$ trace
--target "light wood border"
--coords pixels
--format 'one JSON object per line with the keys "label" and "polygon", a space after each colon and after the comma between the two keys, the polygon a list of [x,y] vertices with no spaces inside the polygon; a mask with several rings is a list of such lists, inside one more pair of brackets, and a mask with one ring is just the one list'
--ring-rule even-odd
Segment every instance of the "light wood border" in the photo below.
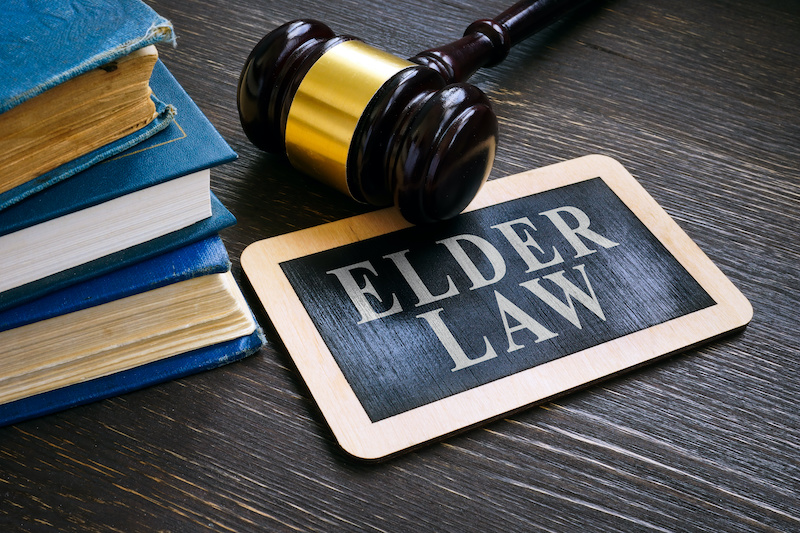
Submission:
{"label": "light wood border", "polygon": [[616,339],[373,423],[367,415],[279,265],[283,262],[409,227],[394,209],[378,211],[253,243],[242,253],[242,267],[341,447],[348,453],[365,460],[378,460],[589,384],[660,357],[676,353],[745,326],[752,317],[752,307],[743,295],[625,169],[615,160],[599,154],[584,157],[488,182],[465,211],[473,210],[593,178],[600,177],[711,296],[718,304],[710,307]]}

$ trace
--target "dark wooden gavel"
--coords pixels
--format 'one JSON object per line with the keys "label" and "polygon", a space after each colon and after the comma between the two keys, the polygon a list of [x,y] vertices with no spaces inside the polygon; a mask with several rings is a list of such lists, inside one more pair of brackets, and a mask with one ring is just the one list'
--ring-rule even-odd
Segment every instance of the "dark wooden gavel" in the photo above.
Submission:
{"label": "dark wooden gavel", "polygon": [[358,201],[377,206],[397,205],[404,218],[415,224],[448,219],[460,213],[475,196],[491,171],[497,144],[497,119],[484,92],[465,82],[476,70],[501,63],[513,46],[561,17],[585,0],[542,0],[519,2],[494,19],[473,21],[459,41],[424,51],[406,61],[348,36],[336,36],[329,27],[315,20],[298,20],[284,24],[264,37],[253,49],[240,76],[237,97],[242,126],[251,143],[268,152],[286,154],[292,166],[334,187]]}

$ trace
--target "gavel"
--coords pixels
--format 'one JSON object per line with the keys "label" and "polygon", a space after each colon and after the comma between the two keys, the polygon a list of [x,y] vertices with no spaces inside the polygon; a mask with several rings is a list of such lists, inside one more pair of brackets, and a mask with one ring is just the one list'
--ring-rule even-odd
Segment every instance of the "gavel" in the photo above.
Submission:
{"label": "gavel", "polygon": [[443,46],[426,50],[407,60],[376,49],[351,36],[337,36],[326,24],[313,20],[297,20],[284,24],[265,36],[252,50],[243,68],[236,93],[242,128],[253,145],[267,152],[285,154],[293,167],[335,188],[358,201],[375,206],[396,205],[404,218],[415,225],[454,218],[470,203],[488,177],[495,158],[498,132],[497,118],[485,93],[465,81],[480,68],[494,66],[504,60],[511,47],[565,15],[585,0],[540,0],[519,2],[495,18],[477,20],[468,26],[462,38]]}

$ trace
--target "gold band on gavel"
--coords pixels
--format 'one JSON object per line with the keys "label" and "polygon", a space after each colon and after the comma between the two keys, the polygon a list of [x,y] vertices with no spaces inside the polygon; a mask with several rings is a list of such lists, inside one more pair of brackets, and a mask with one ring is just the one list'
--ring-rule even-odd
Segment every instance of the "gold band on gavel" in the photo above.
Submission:
{"label": "gold band on gavel", "polygon": [[351,196],[347,183],[347,161],[350,144],[359,120],[370,101],[383,84],[400,71],[414,64],[355,40],[341,42],[323,54],[310,69],[301,82],[289,110],[285,133],[286,152],[290,162],[294,167]]}

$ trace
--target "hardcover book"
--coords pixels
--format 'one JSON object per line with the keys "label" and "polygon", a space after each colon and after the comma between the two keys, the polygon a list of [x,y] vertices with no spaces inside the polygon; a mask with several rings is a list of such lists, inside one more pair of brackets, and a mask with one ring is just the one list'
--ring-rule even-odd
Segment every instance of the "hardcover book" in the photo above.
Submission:
{"label": "hardcover book", "polygon": [[5,310],[36,299],[46,294],[93,278],[179,248],[186,245],[217,234],[221,230],[234,225],[236,221],[235,217],[223,206],[213,193],[211,193],[212,216],[176,231],[69,269],[54,274],[4,292],[0,293],[0,312]]}
{"label": "hardcover book", "polygon": [[159,256],[47,295],[39,299],[0,313],[0,426],[223,364],[253,353],[262,345],[263,337],[231,274],[228,256],[220,237],[214,236]]}
{"label": "hardcover book", "polygon": [[148,80],[157,55],[153,43],[174,40],[171,24],[138,0],[25,1],[10,0],[3,3],[3,15],[0,19],[0,62],[3,72],[0,82],[0,166],[4,171],[0,179],[0,210],[139,142],[165,127],[172,117],[172,108],[151,97]]}
{"label": "hardcover book", "polygon": [[163,65],[159,61],[154,68],[151,84],[157,96],[176,103],[180,115],[161,132],[110,160],[90,168],[0,212],[0,268],[4,273],[0,286],[1,294],[183,229],[213,215],[209,184],[209,168],[232,160],[237,156],[230,148]]}

